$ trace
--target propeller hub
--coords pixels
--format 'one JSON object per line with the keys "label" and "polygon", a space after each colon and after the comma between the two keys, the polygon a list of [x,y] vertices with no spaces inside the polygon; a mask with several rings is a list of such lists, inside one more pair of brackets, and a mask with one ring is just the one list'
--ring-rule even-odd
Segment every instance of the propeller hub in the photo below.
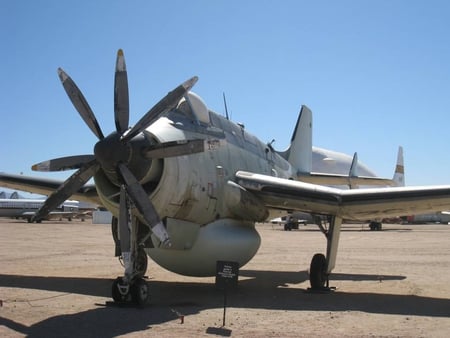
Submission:
{"label": "propeller hub", "polygon": [[102,169],[111,182],[117,186],[123,183],[118,174],[118,164],[125,164],[137,179],[142,184],[152,165],[152,159],[147,159],[142,156],[142,149],[149,146],[151,143],[142,133],[127,141],[121,140],[121,134],[114,132],[97,143],[94,148],[94,154]]}
{"label": "propeller hub", "polygon": [[131,155],[131,147],[128,142],[124,142],[120,141],[120,135],[115,132],[105,138],[97,142],[94,148],[94,153],[103,170],[107,173],[111,172],[115,174],[117,166],[120,163],[128,163],[130,159]]}

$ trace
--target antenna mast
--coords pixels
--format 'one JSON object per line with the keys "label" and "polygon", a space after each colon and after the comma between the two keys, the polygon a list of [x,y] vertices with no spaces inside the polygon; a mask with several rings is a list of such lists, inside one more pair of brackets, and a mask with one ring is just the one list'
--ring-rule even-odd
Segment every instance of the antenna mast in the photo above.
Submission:
{"label": "antenna mast", "polygon": [[229,120],[229,116],[227,108],[226,98],[225,96],[225,92],[223,92],[223,98],[225,110],[227,120]]}

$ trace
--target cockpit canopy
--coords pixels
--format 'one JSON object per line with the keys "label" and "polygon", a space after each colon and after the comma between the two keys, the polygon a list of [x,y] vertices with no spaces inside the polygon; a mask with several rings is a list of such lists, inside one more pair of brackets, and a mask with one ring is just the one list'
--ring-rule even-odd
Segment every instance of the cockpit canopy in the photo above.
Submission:
{"label": "cockpit canopy", "polygon": [[188,92],[180,101],[177,107],[178,110],[190,118],[194,120],[203,123],[208,124],[210,123],[209,112],[207,107],[205,103],[200,96],[192,92]]}

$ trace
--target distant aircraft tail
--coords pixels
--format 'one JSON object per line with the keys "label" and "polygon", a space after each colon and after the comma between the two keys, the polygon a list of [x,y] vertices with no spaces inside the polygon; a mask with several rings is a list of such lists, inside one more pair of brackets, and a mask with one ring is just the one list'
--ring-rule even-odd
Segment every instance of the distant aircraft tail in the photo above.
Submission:
{"label": "distant aircraft tail", "polygon": [[351,166],[348,175],[342,175],[326,173],[312,173],[312,112],[307,106],[302,105],[292,137],[290,145],[287,150],[278,153],[291,164],[299,180],[311,183],[327,185],[347,185],[351,189],[358,188],[359,185],[376,186],[405,186],[403,151],[403,147],[399,147],[396,166],[394,175],[392,179],[388,179],[377,177],[373,177],[359,176],[358,169],[358,158],[357,153],[354,154]]}
{"label": "distant aircraft tail", "polygon": [[397,186],[405,186],[405,182],[404,163],[403,150],[402,146],[399,146],[397,157],[397,161],[395,170],[393,178],[393,180]]}
{"label": "distant aircraft tail", "polygon": [[291,138],[291,143],[289,147],[285,152],[277,152],[283,157],[297,170],[297,174],[301,173],[308,174],[312,171],[312,112],[306,105],[302,105],[294,131]]}
{"label": "distant aircraft tail", "polygon": [[358,156],[356,151],[354,154],[350,168],[348,178],[349,176],[349,184],[348,182],[349,189],[353,189],[358,188],[358,185],[355,183],[353,181],[354,178],[358,178],[359,177],[358,168]]}

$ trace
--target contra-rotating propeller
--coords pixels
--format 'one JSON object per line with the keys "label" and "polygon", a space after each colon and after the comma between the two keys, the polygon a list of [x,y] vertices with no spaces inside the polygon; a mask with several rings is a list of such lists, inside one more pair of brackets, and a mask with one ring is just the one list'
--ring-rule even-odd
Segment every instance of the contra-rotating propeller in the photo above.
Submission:
{"label": "contra-rotating propeller", "polygon": [[[129,101],[127,73],[123,51],[119,50],[117,54],[115,73],[114,94],[114,114],[116,131],[105,137],[92,110],[80,90],[72,79],[59,67],[58,75],[67,94],[78,112],[86,124],[99,140],[94,147],[94,155],[84,155],[65,157],[49,160],[33,165],[32,169],[38,171],[56,171],[78,169],[59,188],[50,195],[35,215],[33,220],[39,221],[83,186],[101,168],[112,182],[117,182],[121,186],[125,186],[126,193],[141,214],[152,231],[162,243],[169,244],[169,236],[146,192],[129,166],[130,162],[138,157],[144,159],[161,158],[191,154],[203,151],[203,140],[183,140],[136,147],[133,139],[164,114],[173,109],[197,81],[198,77],[193,77],[180,85],[170,92],[147,112],[133,127],[129,129]],[[120,207],[121,212],[126,207],[125,194],[121,192]]]}

